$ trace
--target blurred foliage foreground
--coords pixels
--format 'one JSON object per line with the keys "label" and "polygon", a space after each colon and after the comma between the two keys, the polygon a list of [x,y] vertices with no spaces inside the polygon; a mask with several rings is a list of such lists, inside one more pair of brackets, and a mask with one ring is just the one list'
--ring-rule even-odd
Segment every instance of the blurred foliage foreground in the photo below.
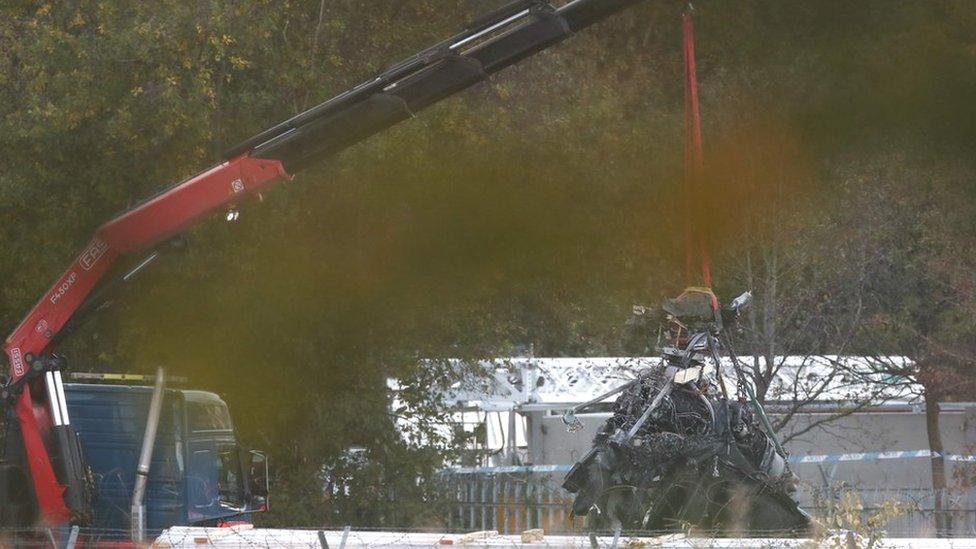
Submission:
{"label": "blurred foliage foreground", "polygon": [[[652,302],[681,288],[679,185],[682,134],[679,2],[647,2],[327,162],[243,211],[238,223],[211,223],[189,234],[190,244],[77,334],[64,349],[75,370],[151,372],[158,364],[226,397],[246,441],[270,452],[275,471],[272,511],[262,521],[285,524],[425,525],[431,521],[429,479],[458,441],[433,443],[425,420],[406,436],[397,433],[385,379],[401,378],[404,400],[427,419],[443,414],[428,389],[451,381],[449,372],[416,368],[420,358],[498,356],[531,347],[538,356],[619,354],[618,331],[632,302]],[[959,382],[973,358],[974,146],[976,134],[976,12],[966,0],[928,2],[750,0],[696,3],[698,50],[710,192],[698,202],[713,242],[718,294],[728,297],[750,286],[759,299],[746,339],[753,353],[899,353],[916,359],[928,390],[947,398],[973,398],[973,385]],[[232,143],[348,88],[381,68],[453,32],[494,4],[472,0],[117,2],[86,0],[52,3],[12,0],[0,4],[0,326],[9,332],[102,221],[168,183],[201,170]],[[324,493],[323,482],[344,469],[356,473],[358,489],[338,500]],[[344,463],[350,447],[362,448],[368,465]]]}

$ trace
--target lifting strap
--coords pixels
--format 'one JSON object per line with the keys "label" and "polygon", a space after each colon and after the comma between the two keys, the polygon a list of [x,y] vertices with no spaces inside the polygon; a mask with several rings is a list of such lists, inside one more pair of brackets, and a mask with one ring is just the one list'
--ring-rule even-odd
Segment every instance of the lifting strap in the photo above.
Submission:
{"label": "lifting strap", "polygon": [[684,101],[685,123],[684,154],[684,191],[685,213],[684,218],[685,276],[687,285],[694,285],[693,265],[696,250],[701,259],[701,283],[706,287],[712,286],[708,248],[700,222],[704,217],[700,211],[704,204],[698,203],[703,195],[703,175],[704,169],[700,114],[694,44],[694,31],[690,5],[682,15],[684,74]]}

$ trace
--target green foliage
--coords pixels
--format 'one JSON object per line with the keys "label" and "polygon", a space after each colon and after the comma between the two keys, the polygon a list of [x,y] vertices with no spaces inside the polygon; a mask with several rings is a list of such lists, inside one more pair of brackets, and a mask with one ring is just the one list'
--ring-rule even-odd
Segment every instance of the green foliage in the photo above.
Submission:
{"label": "green foliage", "polygon": [[819,530],[810,545],[820,548],[839,549],[871,549],[882,546],[881,542],[885,536],[885,525],[905,512],[905,505],[897,501],[885,501],[877,509],[865,510],[863,504],[855,491],[846,491],[830,506],[819,520]]}
{"label": "green foliage", "polygon": [[[647,2],[321,165],[244,210],[239,223],[206,225],[191,232],[188,250],[167,253],[165,262],[72,339],[64,349],[76,369],[151,372],[158,364],[226,397],[246,441],[270,451],[274,472],[271,523],[421,525],[429,521],[432,473],[452,451],[451,439],[429,446],[433,432],[402,438],[390,413],[387,377],[413,381],[404,397],[430,418],[444,413],[422,388],[451,379],[446,371],[417,372],[421,358],[492,356],[531,346],[539,356],[619,353],[618,331],[632,302],[652,302],[681,288],[681,210],[676,206],[680,179],[682,115],[678,4]],[[719,289],[725,296],[742,290],[745,250],[778,239],[801,281],[818,282],[802,302],[818,308],[824,334],[838,324],[859,271],[821,267],[869,261],[834,243],[868,242],[890,252],[871,274],[891,269],[892,278],[876,277],[872,315],[917,328],[932,292],[898,291],[920,274],[936,273],[971,295],[972,270],[954,262],[950,251],[972,238],[971,148],[976,143],[974,17],[965,0],[930,3],[753,1],[700,3],[696,17],[707,154],[714,187],[702,205],[709,213]],[[0,12],[0,291],[0,324],[10,331],[100,223],[152,192],[214,162],[223,148],[360,82],[379,69],[444,37],[491,6],[476,0],[113,2],[79,0],[59,3],[6,2]],[[354,468],[352,497],[327,497],[321,485],[326,470],[342,477],[346,450],[363,447],[368,466]],[[938,331],[964,342],[972,314],[939,293]],[[419,504],[395,511],[377,486],[390,486]],[[924,149],[927,168],[893,182],[913,161],[903,153]],[[827,352],[837,339],[823,336],[802,340]],[[920,179],[943,195],[921,201]],[[900,347],[881,337],[873,349],[892,353]],[[896,208],[863,210],[872,198]],[[782,330],[800,332],[810,324],[786,322]],[[910,248],[899,249],[905,234],[919,235]]]}

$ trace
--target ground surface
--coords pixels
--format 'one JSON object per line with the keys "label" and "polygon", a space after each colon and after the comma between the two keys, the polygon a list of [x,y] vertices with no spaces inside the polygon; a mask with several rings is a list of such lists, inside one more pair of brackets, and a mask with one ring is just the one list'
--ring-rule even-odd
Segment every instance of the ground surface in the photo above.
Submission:
{"label": "ground surface", "polygon": [[[347,548],[378,547],[441,547],[460,544],[466,547],[518,547],[535,548],[550,547],[591,548],[590,540],[584,536],[545,535],[541,541],[523,543],[520,535],[495,535],[490,532],[466,534],[417,533],[373,531],[352,531],[346,534],[341,530],[322,530],[299,530],[265,529],[245,527],[223,528],[206,528],[174,527],[162,533],[153,546],[162,548],[191,547],[301,547],[318,548],[326,546],[330,548]],[[691,538],[678,535],[638,538],[622,536],[617,547],[732,548],[790,548],[847,547],[846,538],[839,537],[823,540],[768,538],[761,539],[739,538]],[[876,547],[893,548],[928,548],[939,549],[976,548],[976,538],[936,539],[891,538],[882,540]],[[597,540],[600,547],[611,547],[614,539],[600,536]],[[867,547],[866,540],[862,540],[856,546]]]}

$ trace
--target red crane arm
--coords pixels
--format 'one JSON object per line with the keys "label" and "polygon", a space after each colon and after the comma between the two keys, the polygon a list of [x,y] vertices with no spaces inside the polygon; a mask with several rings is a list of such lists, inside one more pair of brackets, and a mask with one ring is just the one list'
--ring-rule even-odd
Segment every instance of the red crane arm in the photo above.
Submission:
{"label": "red crane arm", "polygon": [[[216,210],[232,207],[248,195],[260,192],[288,177],[280,161],[243,155],[213,167],[181,183],[101,226],[89,243],[4,343],[4,351],[10,363],[10,383],[16,382],[28,373],[31,363],[51,350],[51,342],[120,255],[144,251],[181,232]],[[44,444],[53,421],[43,398],[46,389],[36,380],[17,397],[17,409],[29,470],[34,483],[35,494],[46,522],[56,524],[69,519],[69,512],[63,501],[64,486],[58,482]]]}
{"label": "red crane arm", "polygon": [[245,155],[220,164],[184,181],[100,227],[91,241],[7,339],[3,348],[10,362],[12,381],[16,381],[26,373],[25,355],[39,356],[47,350],[49,341],[57,334],[118,256],[146,250],[183,231],[215,210],[232,207],[247,195],[259,192],[288,176],[279,160],[252,158]]}

